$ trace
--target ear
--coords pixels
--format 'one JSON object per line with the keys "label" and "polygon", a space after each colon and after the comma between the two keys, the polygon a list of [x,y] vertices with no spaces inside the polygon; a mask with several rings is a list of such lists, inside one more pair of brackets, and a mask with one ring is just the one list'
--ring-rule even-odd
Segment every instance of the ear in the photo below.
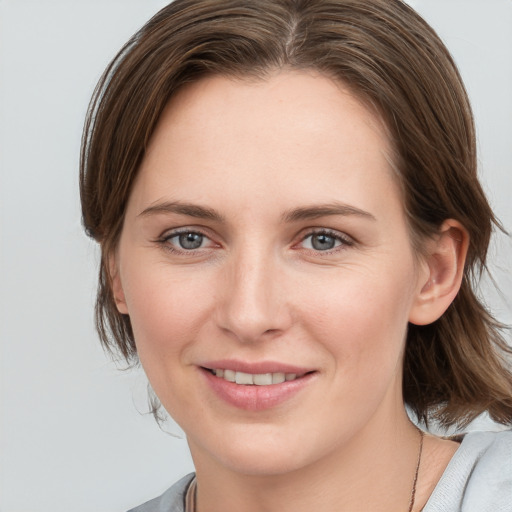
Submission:
{"label": "ear", "polygon": [[124,314],[128,314],[128,311],[125,296],[123,289],[118,266],[115,253],[112,253],[108,258],[110,284],[115,303],[119,313]]}
{"label": "ear", "polygon": [[469,244],[469,235],[463,226],[457,221],[450,219],[443,223],[438,234],[431,240],[427,241],[427,253],[423,261],[423,270],[419,272],[418,292],[416,296],[410,312],[409,321],[417,325],[427,325],[440,318],[455,298],[460,288],[463,276],[465,261]]}

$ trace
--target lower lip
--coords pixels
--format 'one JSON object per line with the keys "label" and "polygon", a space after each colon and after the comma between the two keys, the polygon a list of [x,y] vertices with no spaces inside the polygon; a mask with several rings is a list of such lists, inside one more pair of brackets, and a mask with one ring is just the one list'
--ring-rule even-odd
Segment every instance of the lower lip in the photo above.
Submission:
{"label": "lower lip", "polygon": [[201,372],[205,377],[210,387],[218,397],[229,404],[239,409],[250,411],[263,411],[277,406],[289,400],[307,386],[314,378],[315,372],[307,374],[292,381],[286,381],[282,383],[263,386],[237,384],[218,377],[211,373],[211,371],[201,368]]}

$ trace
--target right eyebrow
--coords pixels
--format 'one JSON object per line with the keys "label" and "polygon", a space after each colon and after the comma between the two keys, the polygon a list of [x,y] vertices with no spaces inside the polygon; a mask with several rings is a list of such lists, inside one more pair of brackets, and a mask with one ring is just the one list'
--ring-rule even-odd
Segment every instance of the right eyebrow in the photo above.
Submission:
{"label": "right eyebrow", "polygon": [[337,202],[302,207],[285,212],[282,217],[285,222],[293,222],[305,220],[311,220],[328,216],[354,216],[368,219],[374,221],[376,220],[375,216],[368,212],[352,206]]}
{"label": "right eyebrow", "polygon": [[172,213],[197,218],[210,220],[218,222],[224,222],[223,216],[215,210],[202,206],[189,203],[175,202],[166,201],[154,204],[145,209],[140,214],[139,212],[138,217],[145,217],[160,214]]}

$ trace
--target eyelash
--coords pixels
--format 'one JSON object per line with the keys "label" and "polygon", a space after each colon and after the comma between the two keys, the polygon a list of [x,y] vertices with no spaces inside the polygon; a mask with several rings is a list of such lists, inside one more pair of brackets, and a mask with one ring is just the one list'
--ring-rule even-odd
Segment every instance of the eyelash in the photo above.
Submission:
{"label": "eyelash", "polygon": [[179,254],[193,255],[204,248],[193,249],[189,249],[179,248],[172,245],[170,241],[173,239],[177,239],[180,235],[199,235],[205,239],[210,240],[210,238],[204,233],[198,230],[193,229],[189,228],[181,228],[165,234],[156,240],[156,242],[164,247],[168,251],[172,253]]}
{"label": "eyelash", "polygon": [[[309,238],[316,236],[324,236],[332,238],[336,242],[340,243],[331,249],[322,250],[318,250],[306,248],[298,248],[299,250],[312,251],[319,255],[329,255],[343,250],[356,244],[352,238],[339,232],[323,228],[312,229],[301,238],[299,244],[303,243]],[[173,239],[177,239],[180,235],[198,235],[205,239],[210,240],[207,234],[198,230],[187,228],[181,228],[166,234],[154,241],[163,246],[168,251],[175,254],[194,255],[206,248],[202,247],[194,249],[177,248],[169,242]],[[296,247],[298,243],[293,246]]]}
{"label": "eyelash", "polygon": [[315,236],[323,235],[331,238],[335,240],[335,242],[339,242],[339,245],[327,250],[312,250],[316,253],[322,255],[328,255],[342,251],[349,247],[353,246],[355,242],[352,238],[347,235],[343,234],[339,232],[323,228],[318,228],[310,231],[304,236],[301,239],[301,243],[304,243],[304,241]]}

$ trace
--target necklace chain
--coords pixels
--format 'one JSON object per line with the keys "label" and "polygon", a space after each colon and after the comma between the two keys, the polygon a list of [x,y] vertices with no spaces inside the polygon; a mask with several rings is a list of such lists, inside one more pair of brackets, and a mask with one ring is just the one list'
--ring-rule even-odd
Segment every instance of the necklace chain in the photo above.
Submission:
{"label": "necklace chain", "polygon": [[[420,438],[417,461],[414,475],[413,484],[410,497],[408,512],[413,512],[413,508],[415,503],[416,489],[421,461],[423,448],[424,432],[418,428],[418,431]],[[185,512],[196,512],[196,490],[197,486],[196,477],[194,477],[188,487],[185,497]]]}
{"label": "necklace chain", "polygon": [[413,509],[415,502],[416,489],[418,477],[421,461],[423,448],[424,432],[418,428],[418,430],[420,437],[420,441],[419,445],[417,462],[414,476],[410,499],[409,504],[408,512],[413,512]]}

